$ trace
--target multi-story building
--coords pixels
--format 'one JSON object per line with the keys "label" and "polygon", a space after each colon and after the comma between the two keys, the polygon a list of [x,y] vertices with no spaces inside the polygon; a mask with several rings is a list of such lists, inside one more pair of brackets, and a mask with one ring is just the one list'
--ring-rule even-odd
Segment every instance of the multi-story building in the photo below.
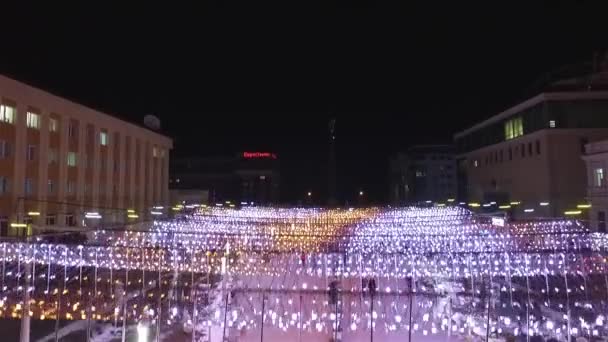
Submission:
{"label": "multi-story building", "polygon": [[244,152],[232,157],[220,157],[174,158],[171,163],[171,170],[170,187],[176,198],[190,194],[207,194],[209,202],[215,203],[228,201],[235,202],[244,202],[258,204],[273,204],[278,202],[280,179],[279,162],[276,154],[268,152]]}
{"label": "multi-story building", "polygon": [[149,213],[149,207],[164,204],[168,199],[168,169],[169,151],[172,147],[171,139],[151,130],[83,106],[6,77],[0,76],[0,234],[23,234],[25,224],[30,223],[36,226],[54,226],[97,225],[101,223],[120,222],[145,218]]}
{"label": "multi-story building", "polygon": [[515,215],[562,216],[567,211],[575,213],[577,206],[585,203],[587,180],[585,166],[582,157],[587,143],[608,138],[608,91],[604,91],[608,74],[592,77],[594,84],[572,80],[557,82],[555,87],[514,106],[495,116],[455,135],[455,140],[458,150],[459,191],[458,196],[461,201],[488,203],[493,203],[506,209],[510,204]]}
{"label": "multi-story building", "polygon": [[456,164],[454,156],[455,148],[451,145],[426,145],[422,146],[413,146],[403,153],[399,153],[390,160],[390,196],[392,204],[403,204],[427,201],[442,202],[455,197],[456,191]]}
{"label": "multi-story building", "polygon": [[586,153],[583,157],[587,168],[587,200],[590,202],[584,206],[591,206],[589,210],[589,215],[590,227],[595,230],[602,232],[606,232],[606,216],[608,212],[608,184],[607,180],[608,174],[608,140],[604,140],[598,142],[587,144],[585,148]]}

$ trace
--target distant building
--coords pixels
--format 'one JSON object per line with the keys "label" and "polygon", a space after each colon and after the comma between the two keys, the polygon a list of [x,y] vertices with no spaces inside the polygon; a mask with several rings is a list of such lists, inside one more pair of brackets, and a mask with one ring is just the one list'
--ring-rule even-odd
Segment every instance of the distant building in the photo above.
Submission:
{"label": "distant building", "polygon": [[32,225],[46,229],[51,227],[108,225],[139,221],[150,217],[150,207],[161,206],[168,202],[169,152],[172,147],[172,139],[152,130],[92,109],[0,75],[0,236],[11,235],[24,235],[31,230]]}
{"label": "distant building", "polygon": [[390,160],[390,198],[392,204],[402,204],[427,201],[444,202],[455,197],[456,193],[456,175],[455,148],[450,145],[413,146],[405,152],[399,153]]}
{"label": "distant building", "polygon": [[591,207],[589,213],[589,219],[591,228],[601,232],[606,232],[606,216],[608,212],[608,183],[607,179],[608,175],[608,140],[604,140],[598,142],[587,144],[585,148],[587,152],[583,158],[586,164],[587,170],[587,199]]}
{"label": "distant building", "polygon": [[171,162],[170,175],[170,187],[172,195],[177,196],[186,194],[192,197],[198,190],[201,197],[206,192],[209,203],[223,203],[227,201],[234,203],[246,202],[263,205],[277,203],[279,199],[279,191],[280,179],[279,162],[276,154],[268,152],[244,152],[232,157],[216,157],[174,158]]}
{"label": "distant building", "polygon": [[582,156],[588,143],[608,138],[608,90],[608,73],[600,73],[584,79],[574,79],[556,82],[552,88],[510,108],[495,116],[455,135],[455,141],[458,150],[459,200],[468,202],[493,203],[504,208],[513,203],[512,213],[519,215],[550,216],[562,216],[585,200],[587,181],[585,166]]}

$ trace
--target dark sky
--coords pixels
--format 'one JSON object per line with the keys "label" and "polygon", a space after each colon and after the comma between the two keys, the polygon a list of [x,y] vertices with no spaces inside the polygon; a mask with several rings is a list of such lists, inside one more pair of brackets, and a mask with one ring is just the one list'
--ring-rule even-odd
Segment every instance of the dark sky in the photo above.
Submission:
{"label": "dark sky", "polygon": [[163,129],[174,139],[176,155],[224,155],[250,149],[277,152],[283,166],[282,191],[284,199],[294,200],[310,189],[321,195],[325,189],[327,120],[336,116],[339,188],[342,199],[353,197],[360,188],[365,189],[371,200],[383,200],[387,194],[387,159],[390,154],[413,144],[451,142],[452,134],[521,100],[538,77],[560,66],[591,60],[594,51],[602,51],[608,42],[607,7],[584,1],[420,1],[402,1],[400,5],[377,1],[324,2],[320,5],[271,5],[251,0],[247,6],[232,1],[213,1],[199,7],[179,5],[174,8],[149,5],[135,8],[90,6],[58,8],[56,1],[51,8],[13,8],[3,3],[0,36],[0,72],[121,117],[140,122],[144,114],[154,114],[161,118]]}

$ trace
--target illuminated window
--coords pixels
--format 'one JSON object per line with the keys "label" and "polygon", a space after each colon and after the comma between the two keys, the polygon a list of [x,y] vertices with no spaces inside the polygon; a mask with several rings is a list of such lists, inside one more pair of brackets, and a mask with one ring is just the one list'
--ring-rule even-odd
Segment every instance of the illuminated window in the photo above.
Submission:
{"label": "illuminated window", "polygon": [[0,121],[11,124],[14,122],[15,114],[15,108],[7,105],[0,105]]}
{"label": "illuminated window", "polygon": [[596,187],[601,187],[603,184],[604,177],[604,173],[603,168],[595,168],[594,173],[594,183]]}
{"label": "illuminated window", "polygon": [[40,117],[38,114],[31,112],[27,112],[26,123],[27,127],[30,128],[39,129],[40,127]]}
{"label": "illuminated window", "polygon": [[52,132],[57,132],[58,128],[58,121],[56,119],[52,118],[50,118],[49,123],[49,131]]}
{"label": "illuminated window", "polygon": [[103,146],[107,146],[108,144],[108,136],[107,132],[102,132],[104,131],[100,132],[100,144]]}
{"label": "illuminated window", "polygon": [[77,162],[76,152],[68,152],[67,159],[68,166],[75,167]]}
{"label": "illuminated window", "polygon": [[157,147],[154,146],[152,150],[152,154],[154,158],[158,157],[158,151]]}
{"label": "illuminated window", "polygon": [[55,189],[53,180],[49,179],[47,184],[47,188],[48,194],[53,194]]}
{"label": "illuminated window", "polygon": [[549,127],[551,128],[555,128],[556,126],[556,121],[554,120],[550,120],[549,123]]}
{"label": "illuminated window", "polygon": [[478,167],[479,165],[479,164],[478,160],[474,160],[474,167]]}
{"label": "illuminated window", "polygon": [[415,175],[417,176],[415,177],[421,178],[419,177],[424,177],[425,175],[423,171],[416,171]]}
{"label": "illuminated window", "polygon": [[523,121],[521,117],[518,117],[507,121],[504,125],[505,133],[505,140],[509,140],[523,135]]}

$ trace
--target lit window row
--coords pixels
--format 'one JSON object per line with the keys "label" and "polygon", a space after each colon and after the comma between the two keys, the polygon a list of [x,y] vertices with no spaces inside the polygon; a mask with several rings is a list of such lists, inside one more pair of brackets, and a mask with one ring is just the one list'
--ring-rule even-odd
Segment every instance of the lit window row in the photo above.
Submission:
{"label": "lit window row", "polygon": [[505,140],[509,140],[523,135],[524,134],[523,125],[523,121],[522,117],[519,117],[512,119],[505,122],[504,126],[505,134]]}
{"label": "lit window row", "polygon": [[27,111],[29,112],[25,113],[27,114],[26,119],[26,125],[28,128],[39,129],[40,127],[40,115],[32,112]]}
{"label": "lit window row", "polygon": [[3,122],[11,124],[14,123],[15,116],[15,112],[16,112],[15,108],[8,105],[3,104],[1,105],[0,106],[0,121]]}
{"label": "lit window row", "polygon": [[604,184],[604,169],[602,168],[595,168],[594,171],[594,185],[597,187],[602,187]]}

